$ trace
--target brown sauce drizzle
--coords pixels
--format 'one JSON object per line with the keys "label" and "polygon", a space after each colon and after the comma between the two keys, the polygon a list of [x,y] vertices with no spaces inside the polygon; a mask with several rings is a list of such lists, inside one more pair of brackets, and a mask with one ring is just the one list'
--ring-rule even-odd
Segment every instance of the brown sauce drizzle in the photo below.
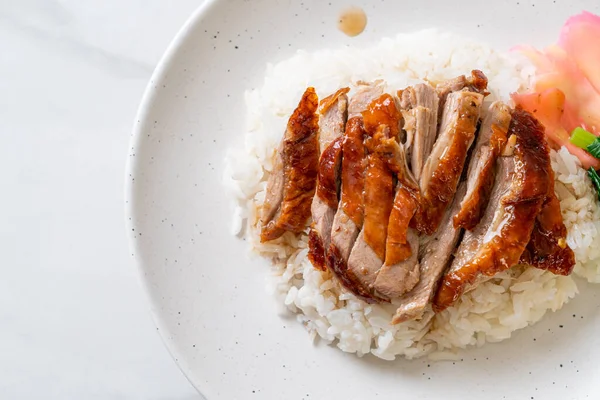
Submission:
{"label": "brown sauce drizzle", "polygon": [[338,29],[348,36],[353,37],[358,35],[362,33],[366,27],[367,21],[367,17],[363,9],[356,7],[351,7],[341,12],[338,22]]}

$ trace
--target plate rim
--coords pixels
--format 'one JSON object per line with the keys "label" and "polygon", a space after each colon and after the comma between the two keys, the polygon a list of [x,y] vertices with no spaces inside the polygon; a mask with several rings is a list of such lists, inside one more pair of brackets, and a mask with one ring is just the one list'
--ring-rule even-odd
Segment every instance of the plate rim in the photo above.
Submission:
{"label": "plate rim", "polygon": [[169,339],[167,326],[164,315],[159,312],[159,302],[146,275],[148,271],[147,260],[143,255],[143,247],[133,234],[131,228],[136,228],[139,220],[139,206],[141,204],[140,189],[133,184],[130,174],[135,177],[144,169],[139,158],[133,156],[138,148],[147,142],[144,136],[152,126],[150,118],[151,112],[162,95],[155,88],[167,79],[166,74],[176,66],[175,61],[185,46],[191,38],[191,33],[203,23],[202,19],[208,16],[214,10],[216,6],[225,3],[219,0],[204,0],[187,18],[163,52],[144,89],[135,117],[129,142],[128,156],[126,162],[124,191],[125,195],[125,224],[128,244],[139,279],[142,283],[143,290],[149,303],[152,320],[157,329],[162,342],[171,357],[179,369],[190,383],[201,396],[206,397],[205,393],[211,392],[207,384],[191,377],[197,376],[187,364],[180,361],[183,355]]}
{"label": "plate rim", "polygon": [[166,331],[161,315],[155,312],[157,305],[145,276],[144,262],[139,255],[141,251],[140,246],[131,234],[132,230],[136,225],[135,213],[134,209],[139,200],[137,190],[129,176],[135,176],[140,167],[134,153],[144,139],[144,133],[149,127],[149,111],[158,98],[157,92],[153,87],[165,79],[165,74],[172,66],[173,61],[183,45],[189,38],[192,30],[199,23],[200,19],[210,12],[220,0],[204,0],[188,17],[171,40],[158,61],[146,85],[136,112],[130,139],[124,177],[125,181],[124,190],[124,218],[128,244],[136,271],[137,279],[141,284],[144,295],[149,305],[150,315],[153,323],[156,327],[161,341],[174,363],[194,389],[204,398],[206,398],[203,391],[196,384],[191,376],[191,372],[177,360],[177,350],[170,344],[165,335]]}

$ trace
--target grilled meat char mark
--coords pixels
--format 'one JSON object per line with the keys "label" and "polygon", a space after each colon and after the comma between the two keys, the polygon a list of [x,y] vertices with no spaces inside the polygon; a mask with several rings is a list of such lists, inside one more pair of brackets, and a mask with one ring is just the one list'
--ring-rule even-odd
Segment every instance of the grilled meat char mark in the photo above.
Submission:
{"label": "grilled meat char mark", "polygon": [[370,137],[365,141],[368,152],[363,195],[364,201],[364,224],[353,247],[348,260],[348,275],[361,284],[363,288],[374,296],[373,287],[377,274],[385,259],[386,249],[387,230],[394,197],[394,176],[391,170],[387,167],[385,154],[382,150],[381,143],[387,139],[397,140],[400,130],[401,115],[396,106],[394,98],[390,94],[385,94],[373,101],[362,114],[366,133]]}
{"label": "grilled meat char mark", "polygon": [[349,256],[363,223],[363,196],[366,155],[364,146],[365,130],[364,130],[362,113],[372,100],[380,96],[383,91],[380,85],[362,85],[350,99],[348,109],[348,119],[342,145],[342,157],[341,178],[340,201],[334,219],[331,231],[331,242],[326,255],[327,265],[342,285],[352,292],[368,301],[373,301],[371,295],[351,276],[347,273]]}
{"label": "grilled meat char mark", "polygon": [[494,182],[496,161],[502,151],[507,140],[507,133],[511,118],[511,110],[506,104],[497,101],[491,104],[481,125],[469,164],[467,178],[467,192],[461,204],[460,210],[453,219],[454,226],[471,230],[479,223],[488,201]]}
{"label": "grilled meat char mark", "polygon": [[319,154],[318,133],[318,117],[316,113],[318,106],[318,98],[314,88],[310,87],[305,91],[299,104],[293,113],[288,122],[284,137],[277,153],[273,170],[268,180],[266,198],[263,206],[261,220],[261,242],[277,239],[287,231],[298,233],[304,230],[307,221],[310,216],[311,202],[315,192],[318,169]]}
{"label": "grilled meat char mark", "polygon": [[404,129],[407,133],[406,146],[407,157],[410,161],[412,173],[415,179],[419,179],[425,162],[431,151],[436,138],[437,132],[439,99],[436,90],[428,84],[419,84],[405,89],[398,92],[399,99],[404,121]]}
{"label": "grilled meat char mark", "polygon": [[484,95],[468,91],[457,91],[449,94],[445,102],[439,136],[425,164],[420,180],[422,198],[412,226],[422,233],[430,235],[436,231],[443,217],[447,207],[454,197],[463,169],[469,149],[474,139]]}
{"label": "grilled meat char mark", "polygon": [[463,181],[458,188],[453,202],[446,212],[438,230],[431,236],[425,239],[419,250],[419,280],[416,286],[397,301],[398,307],[392,320],[392,325],[415,319],[420,319],[428,308],[437,289],[438,282],[450,263],[452,256],[460,237],[461,229],[453,227],[452,218],[460,208],[460,204],[466,192],[466,185]]}
{"label": "grilled meat char mark", "polygon": [[543,126],[530,114],[521,109],[516,109],[513,113],[508,135],[515,135],[516,141],[513,156],[499,157],[498,174],[491,197],[481,222],[471,231],[466,232],[449,271],[443,277],[433,302],[434,310],[439,312],[452,305],[466,289],[480,280],[492,276],[517,264],[528,243],[537,218],[551,186],[552,177],[548,146],[545,139]]}
{"label": "grilled meat char mark", "polygon": [[348,98],[347,93],[350,88],[343,88],[322,100],[319,109],[320,118],[319,123],[319,139],[321,151],[318,172],[317,187],[311,208],[313,223],[309,232],[309,249],[308,258],[317,269],[326,270],[326,257],[325,252],[330,243],[331,231],[334,216],[338,206],[338,197],[342,152],[342,141],[347,119]]}

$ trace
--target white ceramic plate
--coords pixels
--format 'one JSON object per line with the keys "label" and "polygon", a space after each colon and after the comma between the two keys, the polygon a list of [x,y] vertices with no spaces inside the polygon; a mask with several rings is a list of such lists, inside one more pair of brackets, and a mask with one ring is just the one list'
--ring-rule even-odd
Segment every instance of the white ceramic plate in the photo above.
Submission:
{"label": "white ceramic plate", "polygon": [[433,26],[482,39],[503,50],[522,42],[540,45],[554,42],[565,18],[584,9],[600,13],[598,1],[506,1],[484,2],[480,0],[358,1],[352,3],[365,9],[369,22],[364,34],[350,39],[336,30],[337,17],[350,3],[344,1],[234,0],[208,2],[194,14],[171,45],[152,78],[141,106],[133,136],[127,179],[128,222],[134,256],[142,274],[157,327],[174,358],[193,384],[209,399],[390,399],[395,398],[418,399],[568,399],[599,398],[600,321],[598,291],[578,280],[581,294],[559,312],[548,316],[536,326],[517,332],[511,340],[466,351],[463,361],[435,363],[424,360],[385,362],[370,356],[361,359],[325,345],[312,344],[304,328],[288,315],[281,314],[273,298],[264,291],[268,262],[259,260],[248,261],[245,243],[229,235],[232,211],[221,182],[225,149],[242,140],[244,119],[243,91],[261,84],[267,62],[285,59],[299,49],[313,50],[346,45],[369,45],[384,36]]}

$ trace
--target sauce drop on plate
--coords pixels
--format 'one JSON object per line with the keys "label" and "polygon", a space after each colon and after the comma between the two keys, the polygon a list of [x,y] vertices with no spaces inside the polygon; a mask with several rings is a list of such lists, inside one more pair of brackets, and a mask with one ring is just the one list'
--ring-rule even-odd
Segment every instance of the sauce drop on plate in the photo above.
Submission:
{"label": "sauce drop on plate", "polygon": [[352,7],[343,11],[340,15],[338,22],[338,29],[347,35],[352,37],[358,35],[363,32],[366,26],[367,22],[367,17],[365,13],[361,8],[357,7]]}

